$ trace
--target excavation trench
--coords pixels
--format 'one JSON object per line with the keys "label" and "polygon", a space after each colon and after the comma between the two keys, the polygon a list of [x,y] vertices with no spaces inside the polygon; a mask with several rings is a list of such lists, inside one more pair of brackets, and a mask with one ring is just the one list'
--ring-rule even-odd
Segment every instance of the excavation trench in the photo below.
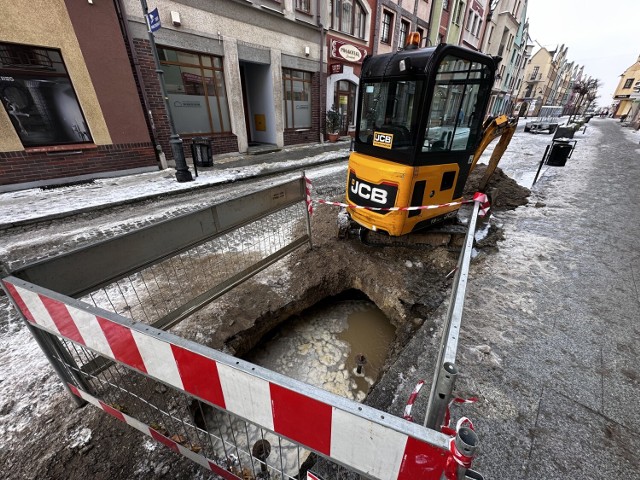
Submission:
{"label": "excavation trench", "polygon": [[[347,397],[362,401],[378,379],[378,373],[391,364],[420,328],[437,335],[440,321],[432,315],[448,295],[452,271],[457,264],[458,252],[442,248],[368,247],[356,239],[338,240],[337,235],[337,211],[329,206],[316,209],[312,221],[313,249],[302,249],[265,270],[172,329],[177,334]],[[496,212],[526,204],[529,191],[518,185],[498,170],[488,188],[498,192],[493,208]],[[502,234],[501,229],[491,224],[482,227],[482,237],[478,244],[480,253],[495,249]],[[471,196],[484,170],[482,164],[469,179],[467,197]],[[364,377],[353,374],[357,353],[365,355]],[[390,400],[387,394],[384,399],[376,400],[374,406],[384,409]],[[436,339],[423,347],[432,351],[435,362],[437,343]],[[363,314],[366,301],[370,310]]]}

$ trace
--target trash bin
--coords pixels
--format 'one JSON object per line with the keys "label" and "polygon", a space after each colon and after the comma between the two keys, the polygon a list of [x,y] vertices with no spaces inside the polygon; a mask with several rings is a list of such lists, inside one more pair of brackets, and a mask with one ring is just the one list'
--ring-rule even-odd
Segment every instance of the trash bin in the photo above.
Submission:
{"label": "trash bin", "polygon": [[574,136],[575,131],[573,127],[558,127],[555,132],[553,139],[562,138],[573,138]]}
{"label": "trash bin", "polygon": [[557,166],[561,167],[565,166],[567,160],[570,156],[573,149],[573,145],[567,140],[561,140],[559,139],[552,142],[551,149],[546,163],[550,166]]}
{"label": "trash bin", "polygon": [[194,137],[191,142],[191,146],[192,158],[195,165],[199,167],[209,167],[213,166],[211,143],[209,138],[201,137]]}

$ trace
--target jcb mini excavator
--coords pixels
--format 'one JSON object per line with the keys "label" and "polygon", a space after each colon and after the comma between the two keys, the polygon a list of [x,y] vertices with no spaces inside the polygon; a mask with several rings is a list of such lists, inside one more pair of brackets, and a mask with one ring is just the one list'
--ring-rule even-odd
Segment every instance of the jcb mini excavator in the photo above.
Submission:
{"label": "jcb mini excavator", "polygon": [[[501,138],[493,153],[481,185],[483,190],[515,131],[516,124],[504,115],[484,121],[498,59],[458,46],[443,44],[436,47],[418,48],[420,40],[418,34],[411,34],[407,47],[398,52],[367,57],[363,62],[359,93],[355,140],[349,161],[347,184],[347,204],[381,208],[446,204],[461,201],[466,181],[486,147],[497,137]],[[352,220],[368,231],[383,232],[391,236],[400,236],[432,226],[456,215],[459,205],[440,208],[406,211],[347,209]]]}

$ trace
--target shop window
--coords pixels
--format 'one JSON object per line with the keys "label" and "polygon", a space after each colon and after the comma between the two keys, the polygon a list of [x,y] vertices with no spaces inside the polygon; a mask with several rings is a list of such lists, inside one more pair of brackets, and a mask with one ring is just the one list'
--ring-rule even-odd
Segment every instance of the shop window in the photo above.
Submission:
{"label": "shop window", "polygon": [[92,142],[89,130],[59,50],[23,45],[0,43],[0,99],[24,147],[48,146]]}
{"label": "shop window", "polygon": [[220,57],[203,54],[181,51],[163,47],[158,47],[169,104],[176,129],[180,134],[201,134],[222,133],[231,132],[230,117],[222,61]]}
{"label": "shop window", "polygon": [[367,19],[366,10],[362,4],[357,0],[332,0],[329,5],[331,18],[332,29],[345,33],[365,39],[366,17]]}
{"label": "shop window", "polygon": [[285,129],[298,129],[311,128],[311,73],[285,68],[283,71],[283,108],[285,119]]}

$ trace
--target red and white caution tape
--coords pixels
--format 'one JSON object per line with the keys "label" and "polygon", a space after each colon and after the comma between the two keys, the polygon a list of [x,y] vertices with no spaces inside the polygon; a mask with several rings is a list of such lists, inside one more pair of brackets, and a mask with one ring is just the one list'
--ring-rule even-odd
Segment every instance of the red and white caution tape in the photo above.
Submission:
{"label": "red and white caution tape", "polygon": [[310,179],[309,178],[305,176],[306,203],[307,205],[308,214],[311,215],[313,214],[313,203],[311,195],[312,184]]}
{"label": "red and white caution tape", "polygon": [[306,199],[307,205],[310,215],[312,212],[312,204],[316,203],[324,205],[335,206],[350,209],[376,211],[412,211],[438,209],[459,206],[466,204],[471,204],[477,201],[481,202],[479,216],[485,216],[489,210],[490,205],[488,201],[488,197],[483,193],[479,192],[475,193],[473,199],[434,205],[429,205],[402,207],[376,207],[356,205],[340,202],[335,202],[323,199],[312,200],[311,191],[312,185],[309,178],[305,176],[307,198]]}
{"label": "red and white caution tape", "polygon": [[479,399],[476,397],[471,397],[467,399],[456,397],[449,402],[445,414],[444,422],[441,428],[442,433],[450,435],[455,435],[458,429],[453,429],[449,427],[450,421],[450,408],[453,403],[460,404],[469,404],[476,403]]}
{"label": "red and white caution tape", "polygon": [[473,197],[473,202],[480,202],[479,216],[483,217],[489,212],[490,204],[487,195],[481,192],[476,192]]}
{"label": "red and white caution tape", "polygon": [[417,383],[408,400],[404,411],[403,418],[409,421],[413,422],[414,420],[411,414],[412,407],[419,393],[425,382],[422,380]]}

